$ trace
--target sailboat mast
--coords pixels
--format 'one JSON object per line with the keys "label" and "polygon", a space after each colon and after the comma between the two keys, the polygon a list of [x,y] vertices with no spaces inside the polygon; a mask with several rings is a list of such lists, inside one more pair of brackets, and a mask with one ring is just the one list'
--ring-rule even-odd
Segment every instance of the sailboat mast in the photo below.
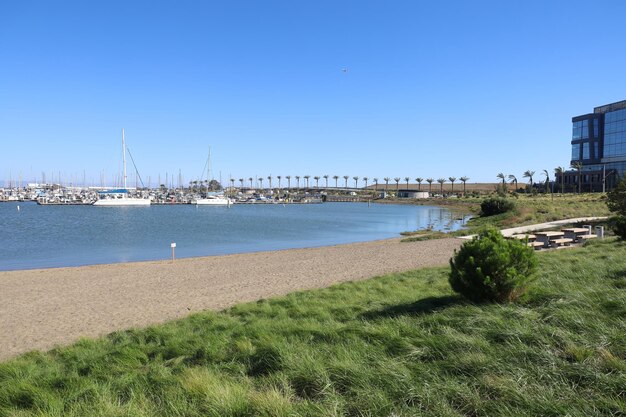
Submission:
{"label": "sailboat mast", "polygon": [[212,176],[211,169],[211,148],[209,147],[208,157],[207,168],[207,179],[208,183],[212,178],[210,177]]}
{"label": "sailboat mast", "polygon": [[123,187],[126,191],[127,183],[126,160],[125,154],[126,154],[125,142],[124,127],[122,130],[122,138],[123,158]]}

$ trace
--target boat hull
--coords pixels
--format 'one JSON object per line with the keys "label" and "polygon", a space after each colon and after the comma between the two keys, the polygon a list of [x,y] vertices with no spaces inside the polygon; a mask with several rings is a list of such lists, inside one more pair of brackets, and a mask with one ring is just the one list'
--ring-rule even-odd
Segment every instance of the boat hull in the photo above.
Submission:
{"label": "boat hull", "polygon": [[150,200],[141,198],[113,198],[109,199],[100,199],[93,203],[94,206],[106,206],[110,207],[131,206],[150,206]]}
{"label": "boat hull", "polygon": [[201,205],[224,206],[231,204],[229,200],[225,198],[209,198],[207,199],[200,199],[194,200],[193,199],[192,204]]}

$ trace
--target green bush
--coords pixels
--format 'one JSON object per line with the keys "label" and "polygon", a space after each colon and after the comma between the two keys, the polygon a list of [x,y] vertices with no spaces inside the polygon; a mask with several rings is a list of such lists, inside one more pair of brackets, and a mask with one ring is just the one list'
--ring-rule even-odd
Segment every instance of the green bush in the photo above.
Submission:
{"label": "green bush", "polygon": [[626,240],[626,215],[619,215],[611,218],[610,217],[609,224],[610,229],[615,233],[616,237],[617,236],[623,240]]}
{"label": "green bush", "polygon": [[503,198],[489,198],[484,200],[481,204],[481,215],[485,216],[489,216],[498,214],[505,213],[514,209],[515,203],[509,199]]}
{"label": "green bush", "polygon": [[449,277],[449,283],[454,291],[475,302],[493,301],[500,302],[513,301],[524,293],[527,285],[532,279],[537,266],[537,261],[533,249],[525,245],[525,243],[517,240],[506,240],[497,229],[488,229],[472,240],[465,243],[450,261],[451,269]]}
{"label": "green bush", "polygon": [[626,178],[624,178],[618,185],[616,188],[607,194],[607,205],[610,211],[626,217]]}

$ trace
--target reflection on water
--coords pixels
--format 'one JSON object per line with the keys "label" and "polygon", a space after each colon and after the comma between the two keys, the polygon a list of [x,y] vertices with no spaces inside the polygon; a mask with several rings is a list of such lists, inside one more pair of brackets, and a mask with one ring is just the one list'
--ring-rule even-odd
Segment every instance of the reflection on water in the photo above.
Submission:
{"label": "reflection on water", "polygon": [[[426,229],[443,231],[446,232],[457,230],[463,227],[472,216],[470,215],[462,215],[458,213],[454,213],[446,209],[438,207],[428,207],[426,214]],[[423,212],[417,215],[424,215]],[[419,223],[422,224],[421,220]]]}

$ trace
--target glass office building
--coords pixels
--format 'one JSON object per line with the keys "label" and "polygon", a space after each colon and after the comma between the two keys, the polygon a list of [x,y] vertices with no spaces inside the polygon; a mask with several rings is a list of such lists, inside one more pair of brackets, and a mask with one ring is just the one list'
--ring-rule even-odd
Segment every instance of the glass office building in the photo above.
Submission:
{"label": "glass office building", "polygon": [[563,181],[564,188],[569,191],[576,191],[580,189],[582,192],[609,190],[615,186],[624,176],[626,171],[626,100],[594,108],[594,113],[572,117],[571,164],[580,168],[575,170],[564,173],[563,179],[557,176],[557,183]]}

